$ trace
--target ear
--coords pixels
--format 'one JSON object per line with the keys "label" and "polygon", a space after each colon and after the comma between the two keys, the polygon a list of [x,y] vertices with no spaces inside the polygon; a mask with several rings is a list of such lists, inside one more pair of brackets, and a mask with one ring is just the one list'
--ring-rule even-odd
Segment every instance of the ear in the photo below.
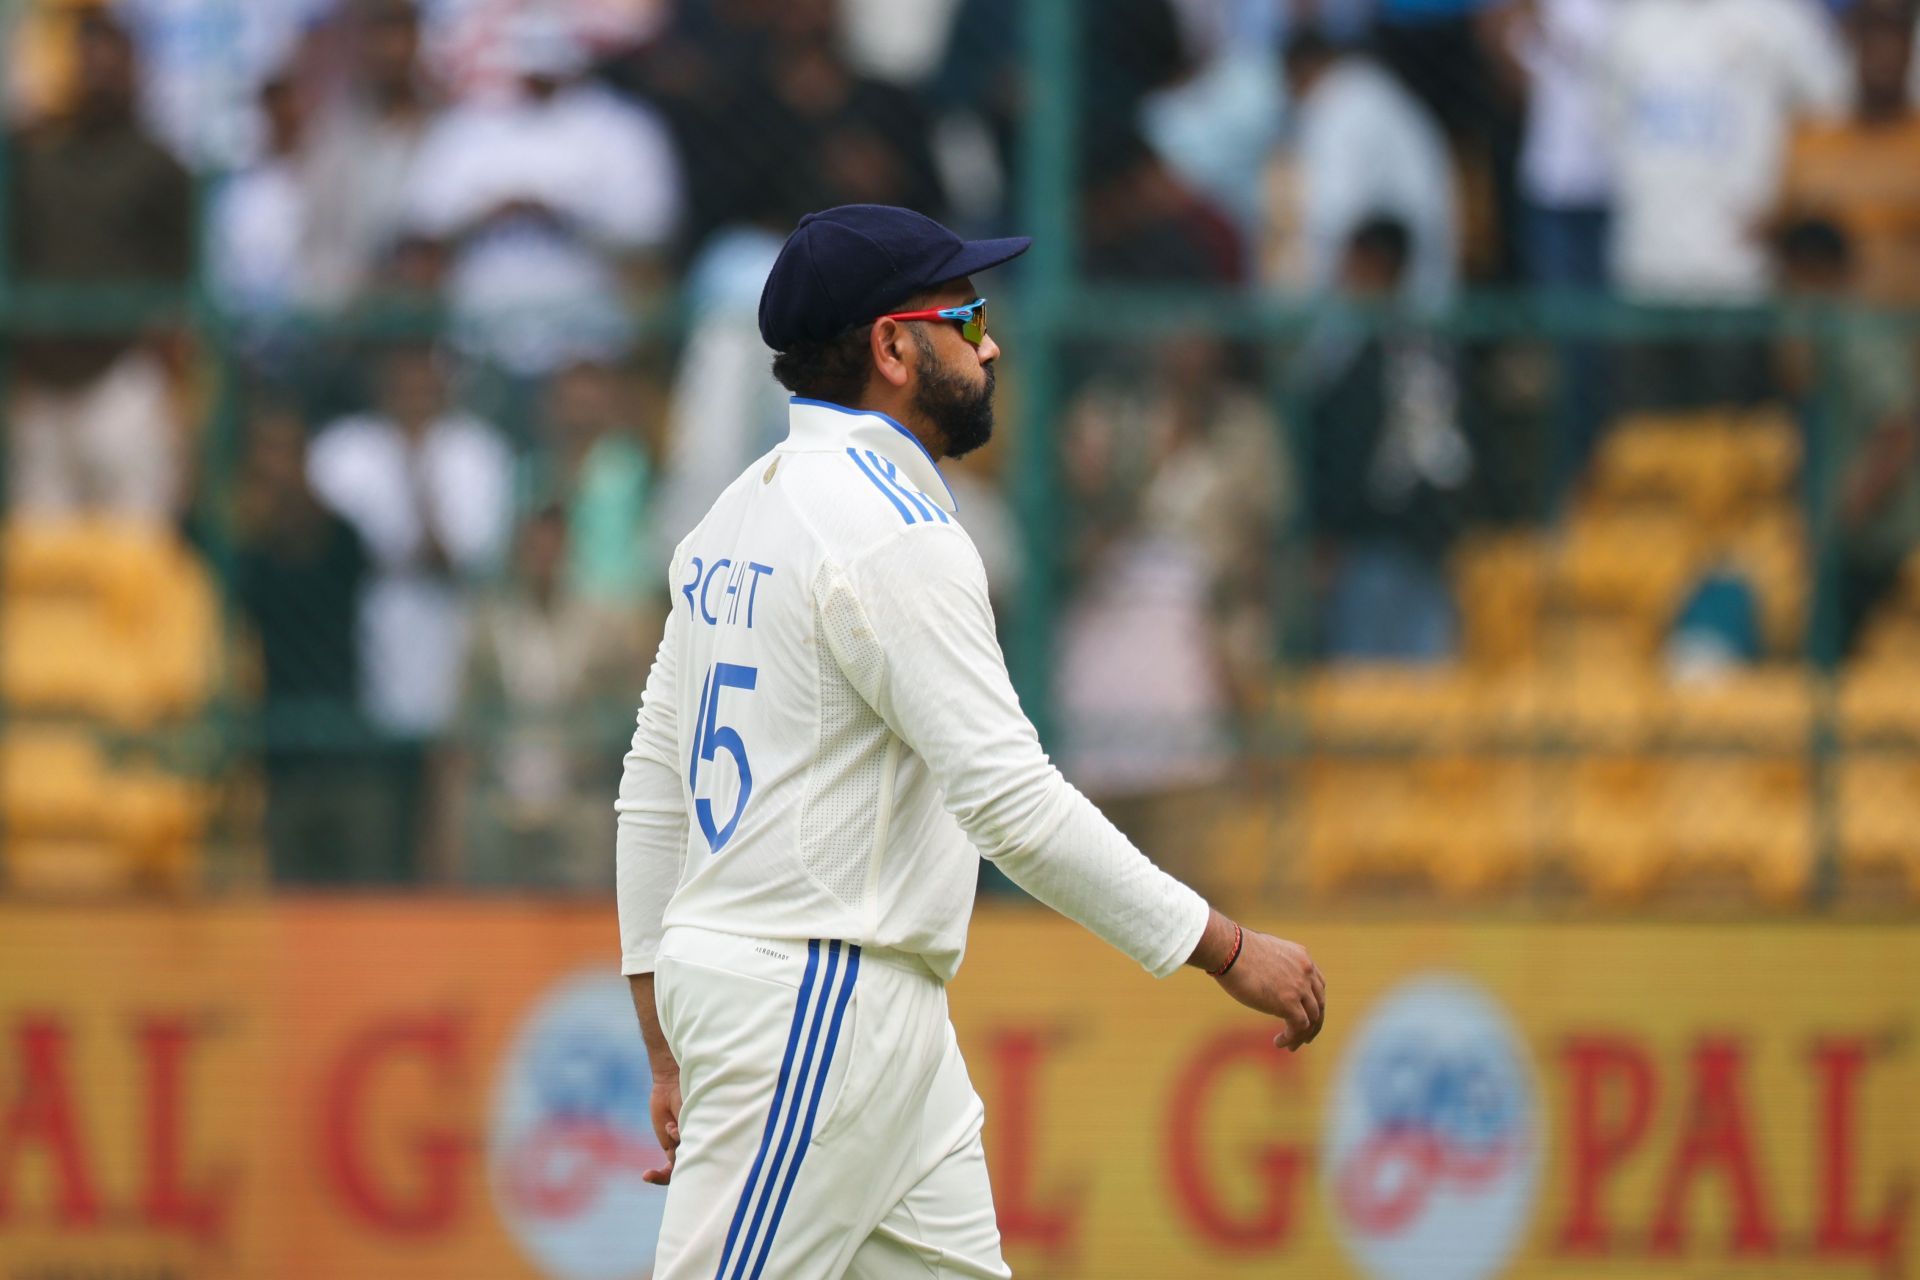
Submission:
{"label": "ear", "polygon": [[877,374],[894,388],[904,387],[908,380],[913,360],[917,354],[914,343],[901,323],[890,319],[882,319],[875,322],[870,333],[870,351]]}

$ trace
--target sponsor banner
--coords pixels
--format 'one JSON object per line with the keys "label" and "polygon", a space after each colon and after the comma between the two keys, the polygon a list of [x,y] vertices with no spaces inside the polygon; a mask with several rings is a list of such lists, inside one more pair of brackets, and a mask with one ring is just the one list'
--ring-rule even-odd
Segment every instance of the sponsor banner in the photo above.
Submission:
{"label": "sponsor banner", "polygon": [[[1891,1277],[1916,1274],[1911,1192],[1920,1158],[1920,929],[1823,925],[1737,926],[1277,923],[1311,943],[1330,979],[1329,1031],[1305,1053],[1275,1054],[1264,1029],[1193,973],[1156,983],[1073,927],[1038,912],[982,913],[951,1004],[987,1114],[987,1141],[1008,1257],[1020,1276],[1117,1279],[1185,1274],[1471,1280],[1483,1277]],[[638,1177],[659,1158],[647,1116],[648,1067],[615,956],[611,906],[339,899],[171,909],[0,909],[0,1280],[213,1280],[220,1277],[644,1280],[665,1198]]]}

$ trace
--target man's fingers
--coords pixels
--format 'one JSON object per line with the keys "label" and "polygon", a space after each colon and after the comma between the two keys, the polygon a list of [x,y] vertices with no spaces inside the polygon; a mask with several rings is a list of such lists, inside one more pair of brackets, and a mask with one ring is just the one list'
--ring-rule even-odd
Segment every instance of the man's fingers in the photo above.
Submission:
{"label": "man's fingers", "polygon": [[1323,974],[1318,970],[1317,966],[1312,966],[1309,971],[1309,980],[1317,1002],[1324,1012],[1326,986]]}
{"label": "man's fingers", "polygon": [[670,1185],[672,1170],[670,1163],[668,1166],[658,1169],[643,1171],[642,1176],[642,1181],[650,1185],[663,1186]]}

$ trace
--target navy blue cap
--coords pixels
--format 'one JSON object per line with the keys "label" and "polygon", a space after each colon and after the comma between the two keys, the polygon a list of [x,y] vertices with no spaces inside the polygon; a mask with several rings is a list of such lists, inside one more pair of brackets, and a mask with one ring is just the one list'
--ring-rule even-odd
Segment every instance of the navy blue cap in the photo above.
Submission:
{"label": "navy blue cap", "polygon": [[1028,237],[967,241],[933,219],[904,208],[879,205],[844,205],[805,215],[784,244],[763,288],[758,313],[760,334],[771,349],[784,352],[797,342],[826,340],[848,328],[896,309],[908,298],[943,283],[997,266],[1025,252],[1032,242]]}

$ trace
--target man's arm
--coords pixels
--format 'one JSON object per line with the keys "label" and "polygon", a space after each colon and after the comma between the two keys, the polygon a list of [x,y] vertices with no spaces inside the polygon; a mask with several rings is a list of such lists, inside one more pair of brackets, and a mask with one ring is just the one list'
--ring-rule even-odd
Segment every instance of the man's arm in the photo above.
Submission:
{"label": "man's arm", "polygon": [[654,995],[653,971],[658,955],[665,909],[681,879],[689,823],[677,765],[677,656],[673,641],[684,633],[685,621],[677,605],[668,619],[643,696],[616,803],[616,886],[623,973],[628,976],[653,1078],[650,1110],[657,1138],[668,1159],[664,1167],[642,1173],[646,1182],[668,1183],[679,1139],[677,1120],[681,1103],[679,1069],[659,1024]]}
{"label": "man's arm", "polygon": [[666,905],[679,885],[686,850],[688,818],[678,766],[677,699],[678,665],[675,641],[686,629],[681,605],[677,605],[669,616],[643,695],[616,802],[616,886],[622,953],[622,973],[630,976],[651,973],[657,956]]}
{"label": "man's arm", "polygon": [[842,572],[822,576],[817,599],[827,638],[844,672],[892,729],[926,762],[952,812],[980,852],[1038,900],[1076,920],[1162,978],[1185,964],[1225,971],[1221,982],[1244,1004],[1287,1019],[1290,1030],[1280,1042],[1296,1046],[1317,1035],[1323,1003],[1311,988],[1314,971],[1303,949],[1238,927],[1140,853],[1049,761],[1011,686],[995,635],[983,568],[965,535],[950,526],[919,525],[895,535]]}

